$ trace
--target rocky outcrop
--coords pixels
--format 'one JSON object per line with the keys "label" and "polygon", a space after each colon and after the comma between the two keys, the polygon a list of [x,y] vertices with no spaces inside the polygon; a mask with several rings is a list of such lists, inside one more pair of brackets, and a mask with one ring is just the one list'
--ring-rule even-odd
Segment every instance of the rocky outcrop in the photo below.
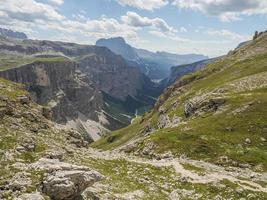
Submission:
{"label": "rocky outcrop", "polygon": [[28,194],[23,194],[14,200],[45,200],[45,198],[39,193],[30,193]]}
{"label": "rocky outcrop", "polygon": [[144,80],[143,76],[138,69],[133,67],[129,67],[125,61],[122,57],[113,55],[108,51],[103,51],[103,54],[97,54],[89,55],[84,57],[79,60],[80,69],[89,76],[90,80],[92,80],[100,89],[114,98],[116,98],[125,101],[128,96],[134,97],[138,95],[138,91],[143,90]]}
{"label": "rocky outcrop", "polygon": [[171,125],[169,124],[171,123],[169,118],[168,115],[161,114],[159,117],[158,124],[157,125],[159,129],[165,128]]}
{"label": "rocky outcrop", "polygon": [[53,114],[53,119],[57,122],[67,122],[67,118],[77,118],[79,113],[80,112],[89,118],[97,120],[97,116],[96,111],[100,111],[102,104],[101,99],[101,95],[93,85],[86,77],[82,77],[80,74],[76,73],[77,68],[77,64],[68,60],[64,61],[56,62],[51,61],[43,62],[37,62],[8,70],[0,72],[0,76],[7,79],[24,84],[34,100],[39,104],[43,105],[47,105],[51,107]]}
{"label": "rocky outcrop", "polygon": [[42,185],[42,189],[43,193],[44,193],[51,197],[51,199],[62,200],[73,199],[81,195],[82,192],[88,187],[93,185],[96,181],[100,180],[101,176],[98,172],[89,171],[91,172],[74,170],[75,171],[56,171],[52,173],[47,175],[44,179]]}
{"label": "rocky outcrop", "polygon": [[[52,61],[36,62],[19,67],[0,72],[0,77],[24,84],[26,88],[30,93],[33,100],[39,104],[46,106],[43,110],[43,114],[46,118],[51,119],[59,123],[64,124],[71,120],[76,120],[82,117],[82,121],[92,120],[100,123],[98,118],[103,106],[103,99],[101,93],[85,75],[78,71],[76,63],[66,59],[65,61]],[[89,134],[89,141],[91,137],[90,132],[86,127],[82,129]],[[78,124],[73,124],[72,128],[78,129]],[[26,103],[27,99],[20,99]],[[98,131],[101,133],[102,129]]]}
{"label": "rocky outcrop", "polygon": [[41,158],[40,160],[32,164],[31,168],[35,170],[42,170],[46,171],[46,173],[41,184],[41,189],[44,194],[48,195],[51,199],[60,200],[73,199],[79,197],[84,190],[88,187],[92,186],[96,182],[102,179],[103,177],[101,174],[95,171],[91,170],[87,167],[83,166],[79,166],[62,162],[56,159],[51,159]]}
{"label": "rocky outcrop", "polygon": [[185,103],[184,108],[184,112],[186,117],[189,117],[193,115],[200,115],[207,112],[211,111],[215,111],[221,106],[225,103],[225,99],[220,97],[218,98],[205,99],[199,98],[194,98],[194,100],[188,101]]}

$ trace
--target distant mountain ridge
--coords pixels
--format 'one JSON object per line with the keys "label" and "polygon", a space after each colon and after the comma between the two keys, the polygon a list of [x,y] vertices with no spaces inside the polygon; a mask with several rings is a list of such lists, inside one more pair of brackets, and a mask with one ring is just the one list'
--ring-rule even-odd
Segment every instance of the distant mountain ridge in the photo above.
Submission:
{"label": "distant mountain ridge", "polygon": [[136,53],[135,49],[134,49],[128,44],[126,42],[123,37],[119,37],[115,38],[105,39],[100,39],[96,42],[96,46],[103,46],[108,48],[115,53],[122,56],[126,59],[130,61],[137,61],[139,58],[138,54]]}
{"label": "distant mountain ridge", "polygon": [[171,85],[171,84],[175,83],[176,80],[187,74],[195,72],[195,71],[200,70],[207,66],[209,64],[216,61],[219,57],[218,58],[214,58],[200,61],[194,63],[182,65],[177,66],[173,66],[171,69],[170,75],[168,79],[167,80],[167,85]]}
{"label": "distant mountain ridge", "polygon": [[173,66],[192,63],[195,62],[208,59],[208,57],[200,54],[188,54],[182,55],[165,52],[153,52],[143,49],[135,48],[128,44],[126,42],[123,37],[116,37],[118,38],[101,39],[96,42],[96,46],[104,46],[108,48],[115,53],[122,56],[124,58],[132,65],[138,66],[142,71],[152,79],[161,79],[166,78],[169,74],[170,68]]}
{"label": "distant mountain ridge", "polygon": [[0,36],[5,37],[13,38],[18,39],[26,39],[28,38],[26,34],[25,33],[13,31],[8,29],[0,28]]}

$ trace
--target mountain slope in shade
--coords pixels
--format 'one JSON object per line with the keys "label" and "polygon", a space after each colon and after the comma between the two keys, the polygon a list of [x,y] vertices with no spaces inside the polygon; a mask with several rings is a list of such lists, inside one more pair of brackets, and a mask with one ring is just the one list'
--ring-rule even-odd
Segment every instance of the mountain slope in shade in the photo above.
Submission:
{"label": "mountain slope in shade", "polygon": [[156,158],[165,153],[171,152],[172,155],[176,157],[182,156],[194,159],[200,159],[220,165],[238,167],[242,168],[245,167],[258,171],[266,172],[267,166],[266,123],[267,115],[266,111],[267,105],[267,32],[263,32],[255,39],[232,51],[227,55],[209,64],[203,69],[191,74],[182,77],[169,87],[165,91],[159,98],[152,111],[147,113],[135,123],[123,129],[114,132],[108,137],[102,139],[93,145],[96,147],[104,149],[119,149],[141,155]]}
{"label": "mountain slope in shade", "polygon": [[8,29],[0,28],[0,36],[5,37],[7,37],[17,39],[27,39],[27,35],[25,33],[13,31]]}
{"label": "mountain slope in shade", "polygon": [[134,66],[138,66],[142,71],[152,79],[162,79],[167,77],[169,73],[171,66],[193,63],[194,62],[207,59],[209,57],[205,56],[196,54],[191,54],[183,55],[173,54],[165,52],[157,52],[155,53],[147,50],[135,48],[126,43],[124,39],[120,37],[117,38],[101,39],[96,42],[96,46],[104,46],[108,48],[115,53],[125,58],[130,64]]}
{"label": "mountain slope in shade", "polygon": [[215,61],[220,58],[214,58],[212,59],[204,60],[196,62],[189,64],[181,65],[172,67],[171,70],[169,77],[165,80],[167,83],[167,85],[171,85],[172,84],[178,79],[185,75],[189,74],[202,69],[208,65],[209,64]]}
{"label": "mountain slope in shade", "polygon": [[116,38],[104,39],[100,39],[96,42],[96,46],[103,46],[108,48],[116,54],[120,55],[125,59],[131,61],[136,61],[139,59],[138,56],[138,55],[132,47],[128,44],[126,42],[123,37],[118,37]]}

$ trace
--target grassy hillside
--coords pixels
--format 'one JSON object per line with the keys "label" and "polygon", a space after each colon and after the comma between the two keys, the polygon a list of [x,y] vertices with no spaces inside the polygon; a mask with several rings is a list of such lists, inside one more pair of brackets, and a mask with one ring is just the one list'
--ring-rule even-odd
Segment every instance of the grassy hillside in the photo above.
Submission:
{"label": "grassy hillside", "polygon": [[261,34],[261,36],[238,49],[231,52],[226,56],[219,60],[209,65],[205,69],[189,75],[184,76],[166,90],[161,96],[152,111],[145,114],[140,121],[121,130],[117,131],[97,142],[92,146],[104,149],[111,149],[118,148],[134,138],[138,140],[134,146],[133,151],[143,154],[146,149],[150,148],[150,155],[171,151],[176,156],[184,155],[196,159],[204,159],[212,162],[233,165],[248,164],[260,170],[267,169],[267,66],[267,33]]}
{"label": "grassy hillside", "polygon": [[9,69],[18,67],[23,65],[28,64],[35,62],[62,62],[68,60],[66,57],[57,56],[53,57],[40,57],[26,56],[11,54],[0,53],[0,71],[4,71]]}

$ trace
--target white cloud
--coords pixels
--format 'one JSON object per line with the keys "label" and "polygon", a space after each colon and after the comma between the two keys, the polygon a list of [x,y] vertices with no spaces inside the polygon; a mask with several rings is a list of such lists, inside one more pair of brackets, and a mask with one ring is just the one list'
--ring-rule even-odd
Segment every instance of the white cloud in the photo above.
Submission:
{"label": "white cloud", "polygon": [[64,2],[64,0],[48,0],[53,4],[58,5],[62,5]]}
{"label": "white cloud", "polygon": [[104,37],[112,37],[121,36],[130,41],[140,41],[137,34],[138,28],[136,27],[130,26],[119,20],[103,16],[99,19],[95,20],[91,20],[80,14],[74,15],[72,19],[66,17],[59,13],[59,11],[53,6],[43,3],[38,2],[35,0],[2,0],[0,6],[0,23],[2,27],[24,32],[32,38],[55,40],[65,41],[66,37],[70,41],[80,43],[93,43],[97,39]]}
{"label": "white cloud", "polygon": [[122,21],[130,26],[137,27],[151,27],[161,32],[169,32],[174,33],[178,31],[174,28],[168,25],[163,19],[159,18],[155,18],[151,19],[146,17],[143,17],[134,12],[127,12],[127,14],[126,15],[121,17]]}
{"label": "white cloud", "polygon": [[129,6],[134,7],[139,9],[153,11],[154,9],[158,9],[168,4],[168,0],[116,0],[118,3],[124,6],[126,5]]}
{"label": "white cloud", "polygon": [[243,15],[263,14],[267,15],[267,0],[174,0],[172,4],[176,6],[181,9],[188,9],[197,10],[202,12],[208,15],[214,16],[218,16],[222,21],[239,20],[240,20]]}
{"label": "white cloud", "polygon": [[180,32],[188,32],[188,31],[185,27],[181,27],[180,30]]}
{"label": "white cloud", "polygon": [[37,2],[34,0],[19,0],[21,1],[13,0],[2,0],[0,4],[0,11],[5,13],[9,18],[24,21],[33,22],[36,20],[41,19],[50,21],[55,20],[62,20],[66,18],[60,14],[51,6],[43,3]]}
{"label": "white cloud", "polygon": [[171,40],[178,42],[189,42],[190,40],[186,38],[181,37],[174,34],[160,32],[158,31],[153,30],[148,32],[150,33],[150,34],[158,37],[166,39]]}
{"label": "white cloud", "polygon": [[225,29],[221,29],[223,30],[208,30],[206,33],[211,36],[214,36],[229,40],[240,42],[245,41],[250,39],[250,36],[244,35],[239,34]]}

